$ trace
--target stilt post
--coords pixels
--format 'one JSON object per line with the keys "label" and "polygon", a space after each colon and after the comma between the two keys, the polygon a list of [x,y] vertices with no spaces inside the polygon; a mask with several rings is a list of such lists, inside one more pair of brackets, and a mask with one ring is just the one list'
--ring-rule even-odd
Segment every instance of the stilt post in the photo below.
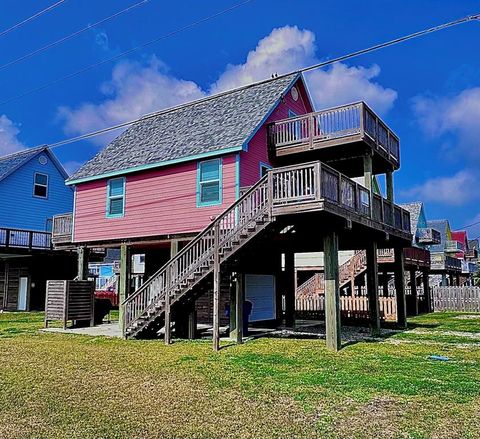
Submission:
{"label": "stilt post", "polygon": [[230,311],[230,338],[238,343],[243,343],[243,314],[244,294],[243,283],[244,285],[243,277],[243,273],[236,273],[236,277],[234,286],[231,292]]}
{"label": "stilt post", "polygon": [[369,309],[369,317],[372,336],[378,336],[380,333],[380,316],[378,292],[379,288],[378,277],[377,250],[377,243],[373,240],[368,246],[366,250],[367,266],[367,289]]}
{"label": "stilt post", "polygon": [[86,247],[79,247],[77,250],[77,279],[80,280],[86,280],[88,279],[89,271],[88,267],[89,253],[89,249]]}
{"label": "stilt post", "polygon": [[404,269],[404,256],[403,249],[396,247],[394,250],[395,258],[394,267],[395,285],[397,305],[397,322],[398,326],[405,329],[407,325],[405,288]]}
{"label": "stilt post", "polygon": [[325,311],[326,341],[327,349],[338,351],[341,347],[341,334],[340,311],[339,276],[338,251],[338,235],[334,232],[327,232],[323,239],[324,247],[325,292]]}
{"label": "stilt post", "polygon": [[295,298],[296,294],[295,285],[295,266],[294,253],[288,250],[285,254],[284,288],[285,294],[285,326],[289,328],[293,328],[295,324]]}
{"label": "stilt post", "polygon": [[418,298],[416,280],[416,272],[415,268],[410,270],[410,275],[411,293],[413,304],[413,315],[416,315],[415,316],[419,314],[418,305]]}
{"label": "stilt post", "polygon": [[219,242],[219,238],[220,230],[218,220],[214,227],[214,261],[213,284],[213,347],[214,351],[218,351],[220,348],[219,323],[219,307],[220,285],[220,265]]}
{"label": "stilt post", "polygon": [[119,291],[119,320],[120,328],[125,329],[124,325],[125,319],[125,312],[123,304],[129,293],[130,282],[131,260],[131,256],[130,249],[127,244],[121,244],[120,249],[120,272],[118,285]]}
{"label": "stilt post", "polygon": [[432,303],[430,291],[429,279],[429,275],[427,270],[426,270],[422,272],[422,281],[423,285],[424,293],[426,308],[426,312],[428,313],[432,312]]}

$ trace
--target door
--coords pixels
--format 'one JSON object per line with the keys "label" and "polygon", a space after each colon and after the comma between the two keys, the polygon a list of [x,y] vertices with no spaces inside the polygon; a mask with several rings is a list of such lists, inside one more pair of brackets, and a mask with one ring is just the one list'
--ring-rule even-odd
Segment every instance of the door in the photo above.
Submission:
{"label": "door", "polygon": [[27,309],[28,287],[28,277],[23,276],[19,278],[18,303],[18,310],[21,311],[26,311]]}
{"label": "door", "polygon": [[245,277],[245,299],[252,303],[252,311],[249,319],[251,322],[268,320],[272,320],[276,319],[275,294],[275,277],[271,275],[265,275],[247,274]]}

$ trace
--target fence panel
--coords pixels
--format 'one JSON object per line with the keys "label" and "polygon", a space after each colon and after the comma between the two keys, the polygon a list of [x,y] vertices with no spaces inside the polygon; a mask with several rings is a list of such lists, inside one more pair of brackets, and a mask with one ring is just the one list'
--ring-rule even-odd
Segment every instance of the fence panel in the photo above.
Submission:
{"label": "fence panel", "polygon": [[451,286],[453,287],[434,287],[432,291],[434,311],[453,311],[476,312],[480,312],[480,287],[471,287],[467,286],[457,287]]}

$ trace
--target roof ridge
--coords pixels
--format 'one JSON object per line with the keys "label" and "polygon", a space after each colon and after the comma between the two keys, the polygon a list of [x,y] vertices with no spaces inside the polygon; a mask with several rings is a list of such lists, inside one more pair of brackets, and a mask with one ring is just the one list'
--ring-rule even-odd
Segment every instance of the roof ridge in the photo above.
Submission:
{"label": "roof ridge", "polygon": [[301,72],[292,72],[274,78],[270,78],[263,80],[254,82],[241,86],[206,96],[190,101],[160,110],[149,113],[147,113],[135,120],[134,124],[143,121],[144,119],[151,118],[158,115],[163,115],[176,110],[196,104],[205,102],[240,91],[248,89],[256,86],[275,81],[280,79],[284,79],[289,76],[293,76],[297,77],[301,75]]}
{"label": "roof ridge", "polygon": [[14,156],[19,155],[26,153],[29,153],[46,149],[48,149],[48,145],[42,145],[40,146],[32,147],[28,147],[24,149],[11,153],[1,156],[0,155],[0,160],[7,159],[8,159]]}

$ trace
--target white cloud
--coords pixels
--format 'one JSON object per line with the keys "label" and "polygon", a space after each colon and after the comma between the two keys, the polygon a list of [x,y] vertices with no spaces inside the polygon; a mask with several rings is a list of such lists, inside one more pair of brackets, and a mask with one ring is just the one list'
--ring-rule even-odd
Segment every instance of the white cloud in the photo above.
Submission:
{"label": "white cloud", "polygon": [[402,191],[400,195],[413,199],[420,199],[425,202],[434,202],[447,205],[456,206],[464,205],[480,197],[477,184],[478,180],[478,175],[469,170],[462,170],[451,176],[445,177],[438,177],[425,181],[423,184],[417,185],[407,190]]}
{"label": "white cloud", "polygon": [[365,101],[371,106],[373,110],[381,115],[386,114],[392,107],[397,97],[397,92],[389,88],[385,88],[373,80],[379,76],[381,70],[379,66],[375,64],[368,68],[362,67],[350,67],[342,63],[338,63],[325,70],[316,70],[308,74],[307,78],[311,92],[317,108],[321,109],[357,101]]}
{"label": "white cloud", "polygon": [[[236,87],[271,77],[275,73],[282,74],[314,64],[320,60],[316,57],[315,35],[310,30],[301,30],[296,27],[287,26],[275,29],[269,35],[261,40],[253,51],[249,52],[245,63],[237,65],[228,65],[225,71],[211,87],[211,92],[216,92]],[[368,68],[351,66],[341,63],[337,63],[326,69],[315,70],[306,74],[311,94],[317,108],[324,108],[363,100],[370,104],[377,113],[384,114],[391,108],[397,97],[397,92],[389,88],[385,88],[373,80],[380,75],[380,67],[375,64]]]}
{"label": "white cloud", "polygon": [[452,135],[456,138],[458,147],[470,157],[480,159],[480,146],[479,142],[480,136],[480,87],[475,87],[464,90],[458,94],[446,97],[431,97],[419,96],[414,99],[413,104],[414,111],[421,127],[430,137],[435,138],[446,135]]}
{"label": "white cloud", "polygon": [[211,87],[210,92],[214,93],[248,84],[252,82],[270,78],[273,73],[283,74],[316,62],[315,51],[315,35],[309,30],[300,30],[295,26],[287,26],[274,29],[268,36],[259,41],[256,48],[248,53],[245,64],[233,65],[229,64],[219,78]]}
{"label": "white cloud", "polygon": [[[105,127],[136,118],[147,113],[172,106],[204,96],[204,93],[195,82],[178,79],[168,74],[165,67],[156,57],[152,57],[145,67],[137,62],[125,61],[118,64],[113,68],[111,80],[101,85],[101,91],[105,98],[101,104],[85,103],[75,108],[64,106],[59,108],[58,115],[64,124],[65,134],[74,135]],[[103,137],[95,139],[103,145],[107,140]],[[117,136],[118,132],[112,135]]]}
{"label": "white cloud", "polygon": [[[127,61],[119,63],[114,67],[111,80],[101,86],[101,90],[105,100],[99,104],[87,102],[75,108],[63,107],[59,108],[59,117],[63,121],[65,132],[70,135],[79,134],[125,121],[150,112],[202,97],[206,94],[198,84],[169,75],[166,68],[157,58],[153,56],[146,66],[136,62]],[[316,54],[315,36],[310,30],[302,30],[295,26],[287,26],[273,30],[267,37],[259,41],[255,49],[248,53],[245,63],[236,65],[228,65],[225,70],[214,83],[207,87],[209,93],[214,93],[256,81],[270,78],[273,73],[281,74],[310,65],[318,61]],[[366,68],[338,64],[328,69],[309,73],[307,78],[316,106],[320,108],[347,103],[362,99],[367,101],[376,111],[383,114],[391,108],[397,96],[395,91],[384,87],[374,81],[380,73],[380,68],[376,65]],[[105,139],[93,138],[99,144],[105,144]]]}
{"label": "white cloud", "polygon": [[17,125],[12,122],[5,114],[0,116],[0,155],[4,155],[18,151],[27,147],[19,140],[17,136],[20,131]]}

